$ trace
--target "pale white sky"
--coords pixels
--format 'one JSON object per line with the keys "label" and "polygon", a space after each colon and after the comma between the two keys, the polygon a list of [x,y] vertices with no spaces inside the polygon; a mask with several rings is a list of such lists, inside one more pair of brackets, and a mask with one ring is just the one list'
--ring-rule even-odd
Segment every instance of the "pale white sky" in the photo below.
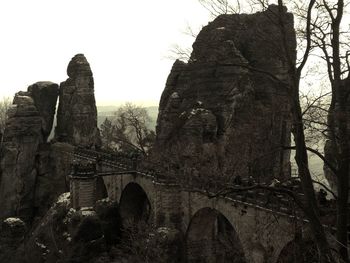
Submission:
{"label": "pale white sky", "polygon": [[18,90],[26,90],[27,86],[35,82],[48,80],[59,83],[67,78],[66,69],[69,61],[76,53],[84,53],[90,63],[95,78],[95,94],[98,105],[109,105],[123,101],[143,102],[143,105],[157,105],[173,62],[166,57],[172,44],[182,44],[186,45],[193,40],[182,33],[188,23],[195,27],[206,25],[209,19],[209,13],[195,0],[135,0],[129,1],[109,0],[4,0],[0,2],[0,34],[1,39],[0,58],[0,97],[7,96],[13,96]]}

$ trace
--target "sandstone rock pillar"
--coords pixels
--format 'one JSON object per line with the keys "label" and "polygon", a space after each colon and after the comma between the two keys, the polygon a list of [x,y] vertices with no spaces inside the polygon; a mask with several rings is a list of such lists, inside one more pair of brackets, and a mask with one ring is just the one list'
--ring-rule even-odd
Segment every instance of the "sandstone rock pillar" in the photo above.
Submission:
{"label": "sandstone rock pillar", "polygon": [[0,164],[1,172],[0,195],[0,218],[16,216],[29,221],[33,215],[35,195],[37,192],[38,176],[46,173],[48,164],[43,161],[40,150],[46,142],[51,130],[52,126],[58,93],[58,85],[50,82],[38,82],[29,87],[27,92],[20,92],[16,93],[13,103],[8,112],[8,116],[1,146],[1,157]]}
{"label": "sandstone rock pillar", "polygon": [[88,62],[83,54],[78,54],[73,57],[68,66],[67,71],[69,78],[60,84],[59,103],[57,117],[57,125],[55,131],[55,138],[60,142],[64,142],[89,148],[100,147],[100,140],[99,131],[97,127],[97,112],[94,94],[94,83],[92,71]]}

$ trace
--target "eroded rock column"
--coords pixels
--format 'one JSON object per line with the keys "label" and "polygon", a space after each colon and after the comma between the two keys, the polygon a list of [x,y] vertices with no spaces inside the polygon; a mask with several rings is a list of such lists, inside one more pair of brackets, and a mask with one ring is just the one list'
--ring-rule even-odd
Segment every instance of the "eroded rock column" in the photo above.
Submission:
{"label": "eroded rock column", "polygon": [[83,54],[78,54],[73,57],[68,66],[67,71],[69,78],[60,84],[59,103],[57,117],[57,124],[55,132],[55,138],[60,142],[64,142],[89,148],[100,146],[100,138],[97,126],[97,112],[94,94],[94,83],[92,71],[88,62]]}
{"label": "eroded rock column", "polygon": [[38,176],[48,164],[39,161],[42,159],[40,150],[46,143],[51,130],[58,94],[58,85],[50,82],[38,82],[29,87],[27,92],[17,92],[14,98],[13,103],[8,112],[8,117],[1,147],[1,164],[0,205],[0,218],[12,216],[18,216],[26,220],[30,220],[34,212],[34,203],[38,180]]}

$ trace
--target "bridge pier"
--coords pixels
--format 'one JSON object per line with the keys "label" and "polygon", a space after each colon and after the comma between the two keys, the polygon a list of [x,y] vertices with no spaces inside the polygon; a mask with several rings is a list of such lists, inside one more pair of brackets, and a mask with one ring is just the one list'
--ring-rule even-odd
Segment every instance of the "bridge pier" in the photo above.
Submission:
{"label": "bridge pier", "polygon": [[72,172],[69,177],[70,177],[70,184],[71,202],[72,208],[77,209],[84,207],[93,207],[95,203],[97,193],[96,188],[97,180],[96,165],[93,163],[88,163],[86,164],[73,164]]}
{"label": "bridge pier", "polygon": [[184,212],[183,214],[181,191],[181,186],[175,184],[157,183],[156,187],[155,214],[156,215],[155,222],[157,226],[165,226],[176,229],[182,232],[183,224],[183,220]]}

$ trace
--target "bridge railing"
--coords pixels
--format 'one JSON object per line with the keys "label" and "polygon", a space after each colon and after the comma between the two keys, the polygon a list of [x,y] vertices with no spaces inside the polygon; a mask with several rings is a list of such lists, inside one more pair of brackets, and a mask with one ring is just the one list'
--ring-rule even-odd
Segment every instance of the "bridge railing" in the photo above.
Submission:
{"label": "bridge railing", "polygon": [[258,189],[225,193],[224,189],[233,188],[244,188],[253,184],[249,179],[241,179],[240,184],[233,184],[230,180],[223,177],[204,178],[192,173],[187,173],[183,170],[179,169],[172,169],[169,167],[165,167],[158,163],[155,163],[148,160],[142,160],[139,155],[133,154],[127,154],[115,152],[98,151],[79,147],[76,147],[74,154],[78,156],[83,156],[92,160],[94,160],[98,163],[101,162],[124,166],[124,170],[133,171],[141,175],[151,177],[156,181],[162,183],[177,184],[189,190],[199,191],[216,196],[224,196],[243,202],[252,203],[271,209],[278,210],[285,212],[296,213],[292,211],[290,205],[290,200],[286,196],[279,194],[274,194],[265,190]]}
{"label": "bridge railing", "polygon": [[101,162],[103,162],[113,164],[118,164],[124,166],[126,167],[124,168],[134,169],[137,165],[138,160],[138,156],[134,154],[126,154],[122,153],[114,152],[113,153],[99,150],[100,151],[90,149],[86,149],[81,147],[76,147],[74,151],[74,155],[76,156],[80,156],[93,160],[97,163],[97,165]]}
{"label": "bridge railing", "polygon": [[[237,183],[230,178],[226,178],[221,176],[214,176],[210,178],[204,178],[197,174],[179,169],[174,169],[171,167],[165,167],[159,163],[154,162],[142,159],[140,155],[134,154],[128,154],[87,149],[76,146],[74,153],[75,156],[90,160],[94,160],[97,164],[102,163],[116,167],[121,171],[134,172],[142,176],[146,176],[151,178],[158,183],[172,184],[176,184],[189,191],[195,191],[203,193],[213,197],[222,197],[227,198],[244,203],[250,204],[275,211],[295,216],[303,217],[303,214],[288,195],[258,188],[247,190],[243,190],[257,183],[250,178],[245,179],[243,178]],[[300,188],[300,184],[297,180],[287,185],[281,186],[293,191],[302,201],[304,198]],[[225,191],[225,189],[231,189],[231,191]]]}
{"label": "bridge railing", "polygon": [[[234,202],[239,202],[244,205],[243,207],[253,206],[269,210],[273,213],[279,213],[283,215],[288,216],[297,220],[305,220],[303,213],[295,204],[289,196],[279,193],[257,188],[255,189],[240,191],[231,191],[225,192],[224,189],[236,189],[245,188],[257,183],[249,179],[242,179],[239,183],[231,181],[222,177],[216,177],[206,180],[198,175],[186,172],[180,169],[173,169],[169,167],[165,167],[158,163],[153,163],[147,160],[142,160],[139,155],[133,154],[114,153],[98,150],[99,151],[76,147],[73,154],[76,157],[102,164],[109,165],[118,169],[125,172],[134,172],[141,176],[146,176],[159,183],[170,184],[176,184],[189,191],[200,192],[212,197],[228,198]],[[304,196],[301,191],[299,182],[295,181],[293,185],[283,186],[291,190],[304,202]],[[325,216],[331,215],[335,216],[334,210],[335,202],[327,202],[321,208],[321,212],[328,211]],[[337,231],[334,225],[334,220],[327,222],[323,222],[325,227],[333,234]],[[246,213],[245,208],[240,211]]]}

